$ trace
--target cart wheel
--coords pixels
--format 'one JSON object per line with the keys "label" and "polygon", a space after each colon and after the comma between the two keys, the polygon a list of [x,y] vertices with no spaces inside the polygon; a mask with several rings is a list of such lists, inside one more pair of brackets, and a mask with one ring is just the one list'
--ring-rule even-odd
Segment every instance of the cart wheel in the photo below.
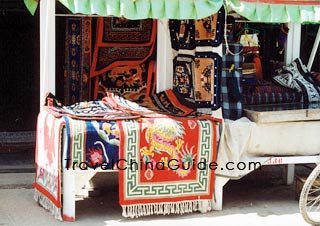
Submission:
{"label": "cart wheel", "polygon": [[302,189],[299,201],[299,204],[300,212],[307,223],[314,225],[320,225],[320,164],[315,168],[314,168],[310,175],[308,177]]}

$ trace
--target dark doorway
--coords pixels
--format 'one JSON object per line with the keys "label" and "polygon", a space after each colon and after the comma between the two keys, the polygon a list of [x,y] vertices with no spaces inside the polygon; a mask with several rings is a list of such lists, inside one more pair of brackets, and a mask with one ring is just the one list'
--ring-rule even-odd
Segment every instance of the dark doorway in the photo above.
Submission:
{"label": "dark doorway", "polygon": [[26,165],[30,166],[33,165],[35,141],[35,136],[37,115],[39,111],[39,55],[39,15],[32,16],[27,10],[22,0],[0,0],[0,74],[1,78],[0,83],[0,168],[18,168]]}

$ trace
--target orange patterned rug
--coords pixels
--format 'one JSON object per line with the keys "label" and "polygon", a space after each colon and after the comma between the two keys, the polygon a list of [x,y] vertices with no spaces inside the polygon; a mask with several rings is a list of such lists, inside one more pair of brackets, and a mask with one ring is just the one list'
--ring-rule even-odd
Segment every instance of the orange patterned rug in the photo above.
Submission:
{"label": "orange patterned rug", "polygon": [[125,120],[119,121],[120,132],[120,141],[119,194],[120,204],[124,210],[122,216],[131,218],[156,214],[182,214],[200,210],[203,206],[207,207],[203,211],[210,211],[213,194],[214,182],[214,171],[212,167],[216,161],[216,126],[213,118],[186,118],[158,117],[147,117],[136,120]]}

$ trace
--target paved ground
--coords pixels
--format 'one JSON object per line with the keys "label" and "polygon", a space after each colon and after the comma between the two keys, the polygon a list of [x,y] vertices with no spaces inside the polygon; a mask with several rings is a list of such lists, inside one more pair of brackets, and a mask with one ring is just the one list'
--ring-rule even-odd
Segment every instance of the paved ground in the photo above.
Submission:
{"label": "paved ground", "polygon": [[[33,191],[31,184],[33,180],[33,174],[0,174],[0,226],[41,226],[46,225],[50,226],[63,225],[81,225],[85,226],[90,225],[96,226],[123,225],[163,225],[167,224],[174,225],[232,225],[236,226],[261,225],[307,225],[302,218],[299,212],[298,206],[298,202],[295,198],[295,185],[286,186],[282,184],[282,172],[283,168],[275,165],[272,169],[268,168],[260,172],[256,172],[245,177],[240,180],[230,182],[225,186],[223,211],[214,211],[206,214],[196,213],[185,215],[179,215],[143,217],[136,219],[126,219],[121,216],[121,209],[118,203],[118,199],[116,177],[113,177],[109,185],[101,189],[103,194],[95,197],[92,197],[76,202],[76,222],[61,222],[56,220],[33,200]],[[102,175],[100,175],[99,181],[109,181]]]}

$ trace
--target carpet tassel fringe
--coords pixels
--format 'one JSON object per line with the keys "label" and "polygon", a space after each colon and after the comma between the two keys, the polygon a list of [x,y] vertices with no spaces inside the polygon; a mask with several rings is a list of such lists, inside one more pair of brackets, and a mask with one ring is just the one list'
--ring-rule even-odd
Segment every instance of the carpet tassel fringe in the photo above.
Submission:
{"label": "carpet tassel fringe", "polygon": [[143,216],[156,215],[160,215],[160,214],[164,215],[173,214],[182,214],[189,213],[197,211],[203,212],[207,212],[211,210],[212,206],[212,201],[210,200],[192,200],[188,201],[185,201],[173,203],[153,203],[129,205],[122,206],[122,216],[125,217],[135,218]]}
{"label": "carpet tassel fringe", "polygon": [[35,189],[34,197],[35,201],[45,208],[46,209],[57,219],[62,221],[61,208],[57,208],[51,201],[50,199],[49,199],[37,190]]}

